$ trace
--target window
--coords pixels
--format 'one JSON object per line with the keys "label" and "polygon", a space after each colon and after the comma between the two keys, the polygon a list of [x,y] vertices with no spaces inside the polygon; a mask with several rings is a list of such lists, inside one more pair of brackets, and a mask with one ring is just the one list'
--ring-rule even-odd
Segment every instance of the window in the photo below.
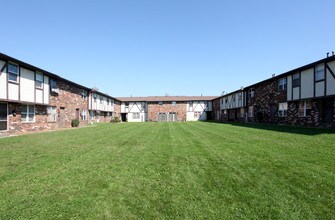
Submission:
{"label": "window", "polygon": [[311,101],[300,101],[299,104],[299,117],[307,117],[311,115]]}
{"label": "window", "polygon": [[287,106],[288,108],[287,102],[283,102],[285,103],[279,103],[278,106],[279,104],[278,109],[278,116],[281,117],[286,117],[287,115]]}
{"label": "window", "polygon": [[57,118],[56,107],[48,107],[47,110],[48,118],[48,122],[56,122]]}
{"label": "window", "polygon": [[189,102],[189,111],[193,111],[193,102]]}
{"label": "window", "polygon": [[17,82],[18,81],[19,67],[17,65],[9,63],[8,66],[9,81]]}
{"label": "window", "polygon": [[240,111],[240,117],[243,118],[245,113],[244,112],[244,108],[241,108]]}
{"label": "window", "polygon": [[140,119],[140,114],[138,113],[133,113],[132,118],[135,119]]}
{"label": "window", "polygon": [[90,119],[93,120],[96,118],[96,111],[90,111]]}
{"label": "window", "polygon": [[100,104],[103,104],[103,98],[104,97],[100,96]]}
{"label": "window", "polygon": [[110,105],[110,100],[111,99],[107,98],[107,105]]}
{"label": "window", "polygon": [[295,73],[297,74],[293,74],[292,85],[293,87],[297,87],[300,86],[300,73]]}
{"label": "window", "polygon": [[200,118],[201,114],[201,112],[194,112],[194,118]]}
{"label": "window", "polygon": [[227,105],[228,101],[228,98],[225,98],[225,102]]}
{"label": "window", "polygon": [[248,116],[252,118],[253,116],[254,118],[254,106],[249,106],[248,111]]}
{"label": "window", "polygon": [[125,107],[128,108],[129,106],[129,102],[125,102]]}
{"label": "window", "polygon": [[235,93],[232,97],[232,102],[235,102],[236,100],[236,98]]}
{"label": "window", "polygon": [[324,66],[323,64],[316,66],[315,71],[315,81],[321,81],[325,79],[325,75]]}
{"label": "window", "polygon": [[160,100],[158,104],[160,105],[163,105],[163,102],[161,101]]}
{"label": "window", "polygon": [[82,110],[81,115],[81,120],[85,121],[87,118],[87,114],[86,110]]}
{"label": "window", "polygon": [[286,90],[287,88],[287,82],[286,78],[281,78],[280,80],[279,78],[278,85],[278,89],[281,90]]}
{"label": "window", "polygon": [[93,95],[94,101],[95,102],[96,102],[97,96],[98,95],[94,93]]}
{"label": "window", "polygon": [[242,100],[242,92],[238,93],[238,99],[241,100]]}
{"label": "window", "polygon": [[87,91],[86,90],[82,90],[81,95],[82,99],[85,100],[86,100],[87,96]]}
{"label": "window", "polygon": [[21,108],[22,108],[21,111],[21,121],[24,122],[34,122],[35,120],[35,109],[34,105],[22,105]]}
{"label": "window", "polygon": [[254,97],[255,92],[254,89],[255,88],[250,88],[252,89],[249,89],[248,93],[250,98]]}
{"label": "window", "polygon": [[172,101],[171,105],[172,103],[172,106],[176,106],[176,101]]}
{"label": "window", "polygon": [[59,93],[57,85],[57,81],[53,79],[50,79],[50,91],[55,93]]}
{"label": "window", "polygon": [[146,104],[147,103],[143,102],[141,104],[141,109],[144,110],[145,110],[146,106]]}
{"label": "window", "polygon": [[35,82],[35,87],[38,88],[42,89],[43,87],[43,75],[40,73],[36,73]]}

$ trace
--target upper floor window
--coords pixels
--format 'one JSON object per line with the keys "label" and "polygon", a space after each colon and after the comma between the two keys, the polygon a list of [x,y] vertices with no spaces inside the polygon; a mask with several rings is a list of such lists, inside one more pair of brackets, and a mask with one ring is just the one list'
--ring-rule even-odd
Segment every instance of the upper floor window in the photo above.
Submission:
{"label": "upper floor window", "polygon": [[125,102],[125,107],[128,108],[129,106],[129,102]]}
{"label": "upper floor window", "polygon": [[278,89],[281,90],[286,90],[287,88],[287,82],[286,78],[281,78],[280,80],[279,78],[278,85]]}
{"label": "upper floor window", "polygon": [[17,65],[9,63],[8,66],[9,81],[17,82],[18,81],[19,67]]}
{"label": "upper floor window", "polygon": [[161,101],[160,100],[158,104],[160,105],[163,105],[163,102]]}
{"label": "upper floor window", "polygon": [[292,82],[292,86],[295,87],[301,86],[300,85],[300,73],[295,73],[297,74],[293,74],[292,79],[293,77]]}
{"label": "upper floor window", "polygon": [[172,103],[172,106],[176,106],[176,101],[172,101],[171,105]]}
{"label": "upper floor window", "polygon": [[43,87],[43,75],[40,73],[36,73],[35,80],[35,84],[36,88],[38,88],[42,89]]}
{"label": "upper floor window", "polygon": [[144,102],[142,102],[141,105],[142,110],[144,110],[146,107],[146,103]]}
{"label": "upper floor window", "polygon": [[21,121],[24,122],[34,122],[35,120],[35,106],[33,105],[22,105],[21,108],[22,108],[21,111]]}
{"label": "upper floor window", "polygon": [[103,98],[104,97],[100,96],[100,104],[104,103],[103,102]]}
{"label": "upper floor window", "polygon": [[250,88],[248,92],[249,94],[250,99],[251,98],[254,97],[255,92],[254,89],[255,88]]}
{"label": "upper floor window", "polygon": [[236,98],[235,93],[232,97],[232,102],[235,102],[236,100]]}
{"label": "upper floor window", "polygon": [[324,65],[322,64],[315,67],[315,81],[321,81],[325,79],[325,76]]}
{"label": "upper floor window", "polygon": [[81,96],[84,101],[87,97],[87,91],[86,90],[82,90],[81,95]]}
{"label": "upper floor window", "polygon": [[242,92],[239,92],[238,95],[238,99],[241,100],[242,100]]}
{"label": "upper floor window", "polygon": [[97,94],[95,92],[93,95],[94,102],[96,102],[97,96]]}
{"label": "upper floor window", "polygon": [[54,79],[50,79],[50,88],[51,92],[58,93],[59,93],[58,86],[57,85],[57,81]]}
{"label": "upper floor window", "polygon": [[107,105],[111,104],[110,103],[110,99],[108,97],[107,99]]}

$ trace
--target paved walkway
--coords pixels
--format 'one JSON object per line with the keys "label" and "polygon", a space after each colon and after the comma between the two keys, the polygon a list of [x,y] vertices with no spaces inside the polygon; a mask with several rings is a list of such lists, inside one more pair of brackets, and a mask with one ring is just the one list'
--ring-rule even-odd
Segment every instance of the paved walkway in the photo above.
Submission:
{"label": "paved walkway", "polygon": [[11,135],[8,133],[4,133],[0,132],[0,138],[9,137]]}

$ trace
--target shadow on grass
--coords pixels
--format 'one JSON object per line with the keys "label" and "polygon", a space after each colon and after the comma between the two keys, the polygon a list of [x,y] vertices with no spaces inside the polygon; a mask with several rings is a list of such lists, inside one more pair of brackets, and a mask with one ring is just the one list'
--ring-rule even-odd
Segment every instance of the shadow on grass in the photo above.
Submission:
{"label": "shadow on grass", "polygon": [[205,121],[205,122],[210,123],[224,124],[228,124],[234,126],[250,128],[257,129],[267,130],[279,132],[292,133],[307,135],[330,134],[335,134],[335,129],[333,128],[321,128],[303,127],[299,126],[283,125],[266,124],[256,123],[248,123],[228,122],[209,121]]}

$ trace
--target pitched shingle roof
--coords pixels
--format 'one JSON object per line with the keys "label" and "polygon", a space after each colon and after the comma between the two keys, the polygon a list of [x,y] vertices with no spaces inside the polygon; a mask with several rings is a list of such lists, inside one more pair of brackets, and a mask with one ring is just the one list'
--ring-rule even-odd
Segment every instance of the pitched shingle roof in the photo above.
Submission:
{"label": "pitched shingle roof", "polygon": [[152,102],[167,101],[207,101],[215,99],[218,96],[148,96],[146,97],[119,97],[116,99],[123,101],[123,102],[142,101]]}

